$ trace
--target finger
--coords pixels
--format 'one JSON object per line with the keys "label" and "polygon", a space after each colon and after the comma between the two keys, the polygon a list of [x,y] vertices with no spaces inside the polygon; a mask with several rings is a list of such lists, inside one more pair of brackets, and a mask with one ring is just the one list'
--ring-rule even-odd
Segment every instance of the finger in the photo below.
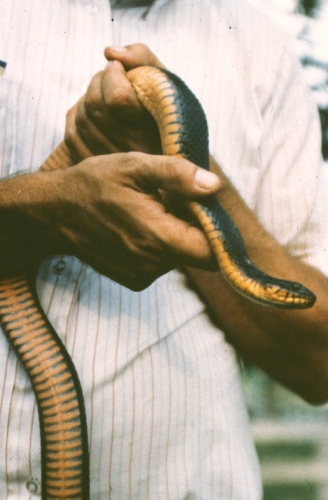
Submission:
{"label": "finger", "polygon": [[120,119],[129,119],[141,112],[142,107],[130,82],[126,77],[124,68],[120,62],[116,61],[110,61],[106,66],[104,71],[98,73],[94,76],[89,85],[83,101],[86,113],[90,119],[94,121],[100,126],[105,126],[112,115],[115,114]]}
{"label": "finger", "polygon": [[104,70],[102,78],[101,86],[104,102],[111,110],[113,112],[119,111],[121,116],[123,111],[125,117],[132,117],[139,114],[144,111],[142,106],[137,97],[136,93],[129,80],[127,79],[125,70],[122,64],[118,61],[109,61]]}
{"label": "finger", "polygon": [[[130,174],[141,189],[153,191],[160,189],[165,191],[178,193],[189,198],[192,197],[204,196],[215,193],[219,189],[220,181],[218,177],[213,173],[201,168],[182,158],[166,156],[153,156],[140,153],[135,153],[129,156],[134,166],[131,170]],[[128,167],[129,155],[124,160]],[[138,168],[135,168],[137,164]]]}
{"label": "finger", "polygon": [[204,233],[201,229],[191,226],[186,222],[176,218],[170,214],[165,214],[165,218],[163,218],[163,224],[161,224],[161,232],[164,246],[166,249],[168,260],[174,267],[183,266],[188,266],[195,267],[210,271],[218,271],[218,266],[209,243]]}
{"label": "finger", "polygon": [[85,94],[83,98],[82,97],[82,102],[86,109],[87,113],[93,116],[99,116],[103,109],[103,101],[102,82],[103,70],[94,75],[90,82],[88,86]]}
{"label": "finger", "polygon": [[80,134],[77,128],[76,121],[77,111],[79,106],[79,102],[67,112],[66,117],[66,123],[64,140],[67,146],[70,150],[72,155],[75,157],[77,162],[83,159],[87,158],[93,154],[92,151],[88,148],[83,140],[81,140]]}
{"label": "finger", "polygon": [[165,67],[160,61],[150,50],[146,45],[138,43],[139,44],[134,44],[123,47],[112,46],[110,47],[106,47],[104,52],[105,56],[109,61],[114,59],[120,61],[126,70],[128,70],[140,66],[144,65],[155,66],[165,68]]}
{"label": "finger", "polygon": [[[128,141],[130,146],[129,150],[142,151],[158,154],[162,152],[160,137],[158,127],[155,120],[147,110],[143,106],[137,96],[135,89],[126,75],[125,69],[119,61],[110,61],[104,70],[102,88],[105,103],[110,111],[111,120],[114,125],[111,131],[111,135],[115,138],[116,143],[120,146]],[[120,147],[120,151],[127,151],[127,148]],[[120,134],[124,134],[124,136],[120,138]],[[106,133],[105,128],[102,132]]]}
{"label": "finger", "polygon": [[87,148],[94,154],[107,154],[122,151],[122,149],[118,149],[116,145],[111,141],[107,135],[109,134],[111,128],[109,124],[103,123],[99,120],[94,120],[94,117],[88,116],[83,102],[81,100],[78,104],[75,118],[75,122],[72,126],[72,131],[75,123],[76,131],[76,135],[82,137],[86,150]]}
{"label": "finger", "polygon": [[200,227],[199,223],[185,201],[180,195],[176,193],[159,190],[160,199],[166,209],[166,211],[183,220],[187,222],[191,225],[198,227]]}

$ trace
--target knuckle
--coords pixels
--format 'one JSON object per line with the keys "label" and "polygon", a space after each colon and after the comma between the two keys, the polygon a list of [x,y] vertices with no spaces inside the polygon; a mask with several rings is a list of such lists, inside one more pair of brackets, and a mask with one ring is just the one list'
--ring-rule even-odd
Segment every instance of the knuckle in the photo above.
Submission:
{"label": "knuckle", "polygon": [[168,180],[174,185],[177,183],[180,177],[180,172],[173,157],[167,157],[164,159],[163,166],[163,172],[166,179]]}
{"label": "knuckle", "polygon": [[80,111],[76,116],[75,118],[75,122],[77,129],[81,130],[85,130],[87,127],[87,120],[85,114]]}
{"label": "knuckle", "polygon": [[86,96],[84,101],[84,105],[85,113],[88,115],[94,115],[99,112],[100,104],[98,98],[97,100],[95,96]]}
{"label": "knuckle", "polygon": [[141,51],[145,51],[146,53],[146,51],[150,52],[150,50],[146,44],[142,43],[137,43],[133,46],[137,49]]}
{"label": "knuckle", "polygon": [[154,55],[146,44],[140,43],[139,43],[135,46],[139,56],[143,62],[148,63],[150,63],[153,58],[154,60]]}
{"label": "knuckle", "polygon": [[144,55],[148,55],[152,53],[148,46],[146,44],[142,43],[138,43],[137,46],[137,47],[139,51],[144,53]]}
{"label": "knuckle", "polygon": [[142,173],[145,167],[146,163],[146,155],[142,153],[138,152],[128,152],[121,154],[121,159],[125,173],[129,174],[129,173],[133,175],[134,174]]}
{"label": "knuckle", "polygon": [[136,46],[139,58],[143,63],[144,64],[152,66],[158,66],[163,67],[162,63],[159,60],[155,55],[149,48],[148,46],[142,43],[137,43]]}
{"label": "knuckle", "polygon": [[172,190],[177,190],[182,193],[186,194],[190,192],[194,185],[194,179],[196,166],[192,165],[183,158],[167,157],[164,162],[165,173],[167,181]]}

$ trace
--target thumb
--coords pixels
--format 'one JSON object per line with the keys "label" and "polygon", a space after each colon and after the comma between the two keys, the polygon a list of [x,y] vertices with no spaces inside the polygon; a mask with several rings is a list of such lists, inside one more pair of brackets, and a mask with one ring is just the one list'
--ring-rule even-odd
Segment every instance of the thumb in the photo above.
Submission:
{"label": "thumb", "polygon": [[161,156],[147,155],[139,153],[146,158],[143,163],[143,167],[134,171],[134,179],[141,189],[147,191],[154,191],[160,189],[168,192],[177,193],[189,198],[193,197],[204,196],[215,193],[219,189],[220,181],[217,175],[197,166],[183,158],[168,156]]}
{"label": "thumb", "polygon": [[111,46],[105,48],[104,53],[107,60],[117,60],[121,62],[127,72],[130,69],[140,66],[154,66],[164,68],[164,66],[154,54],[150,50],[146,45],[139,43],[135,44],[129,45],[123,47]]}

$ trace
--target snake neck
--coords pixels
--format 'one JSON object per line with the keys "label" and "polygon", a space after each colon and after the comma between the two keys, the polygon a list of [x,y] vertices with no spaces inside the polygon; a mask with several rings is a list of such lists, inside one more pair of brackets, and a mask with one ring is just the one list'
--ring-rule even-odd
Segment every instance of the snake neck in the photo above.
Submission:
{"label": "snake neck", "polygon": [[166,70],[147,66],[129,71],[127,75],[136,91],[139,100],[154,118],[159,128],[161,137],[163,154],[183,157],[203,168],[209,170],[208,137],[208,130],[206,118],[204,112],[195,96],[190,91],[186,85],[180,78]]}

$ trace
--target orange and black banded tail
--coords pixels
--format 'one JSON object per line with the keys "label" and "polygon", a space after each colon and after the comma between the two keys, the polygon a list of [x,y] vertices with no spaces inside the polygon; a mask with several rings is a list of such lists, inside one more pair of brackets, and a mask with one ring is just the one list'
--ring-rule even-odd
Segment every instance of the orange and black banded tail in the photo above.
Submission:
{"label": "orange and black banded tail", "polygon": [[3,329],[8,339],[15,349],[29,376],[36,396],[40,421],[42,460],[42,500],[59,499],[89,500],[89,467],[87,429],[82,393],[78,378],[72,362],[65,348],[43,313],[36,297],[36,293],[26,278],[22,277],[0,281],[0,316]]}

